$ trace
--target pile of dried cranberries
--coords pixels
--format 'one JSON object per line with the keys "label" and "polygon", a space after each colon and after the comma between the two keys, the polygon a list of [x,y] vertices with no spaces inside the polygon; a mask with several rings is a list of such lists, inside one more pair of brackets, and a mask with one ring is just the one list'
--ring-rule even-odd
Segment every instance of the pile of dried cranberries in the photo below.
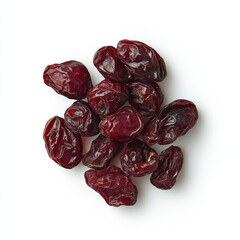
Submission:
{"label": "pile of dried cranberries", "polygon": [[[71,61],[47,66],[43,75],[45,84],[53,88],[56,92],[76,101],[65,111],[64,118],[55,116],[47,122],[43,134],[47,151],[50,157],[62,167],[70,169],[81,163],[92,169],[85,172],[85,179],[87,184],[101,195],[110,206],[131,205],[136,203],[138,192],[130,177],[140,177],[151,173],[150,182],[159,189],[171,189],[175,183],[177,176],[182,167],[183,161],[183,154],[180,148],[176,146],[171,146],[159,154],[149,146],[156,143],[164,145],[173,143],[177,138],[186,134],[195,124],[198,118],[198,112],[193,102],[182,99],[176,100],[161,108],[163,100],[163,94],[160,87],[157,83],[163,81],[167,74],[165,63],[163,59],[153,48],[139,41],[120,40],[116,48],[111,46],[101,47],[94,56],[93,63],[105,79],[95,86],[92,86],[91,77],[86,67],[78,61]],[[86,154],[82,155],[82,137],[89,137],[99,134],[92,143],[90,149]],[[112,160],[121,152],[120,158],[121,168],[111,165]]]}

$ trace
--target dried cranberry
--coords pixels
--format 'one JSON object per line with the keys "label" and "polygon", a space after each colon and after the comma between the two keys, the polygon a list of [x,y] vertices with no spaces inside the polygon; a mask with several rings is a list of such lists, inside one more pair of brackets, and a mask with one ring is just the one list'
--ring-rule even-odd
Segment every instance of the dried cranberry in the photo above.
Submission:
{"label": "dried cranberry", "polygon": [[94,169],[102,169],[107,167],[117,154],[121,151],[123,147],[123,143],[116,141],[112,140],[102,135],[100,135],[92,142],[90,150],[84,155],[82,159],[82,163],[87,166]]}
{"label": "dried cranberry", "polygon": [[56,116],[49,120],[46,124],[43,135],[45,143],[46,148],[49,155],[54,161],[63,167],[70,169],[78,165],[81,160],[82,154],[82,144],[81,137],[70,130],[66,125],[64,119]]}
{"label": "dried cranberry", "polygon": [[130,92],[129,97],[129,103],[136,109],[145,117],[147,117],[156,114],[160,111],[160,107],[162,103],[163,99],[163,95],[160,88],[157,83],[151,82],[153,83],[138,80],[130,84],[129,87]]}
{"label": "dried cranberry", "polygon": [[113,140],[126,142],[132,140],[136,138],[141,134],[144,127],[144,123],[142,118],[141,115],[132,107],[126,106],[122,108],[118,111],[118,112],[112,115],[105,117],[99,124],[99,128],[101,133],[109,138]]}
{"label": "dried cranberry", "polygon": [[98,126],[100,119],[98,115],[94,112],[86,102],[82,101],[76,101],[66,110],[64,115],[66,124],[70,129],[76,133],[80,134],[81,136],[88,137],[96,135],[100,132]]}
{"label": "dried cranberry", "polygon": [[47,66],[44,72],[43,76],[45,84],[51,87],[58,93],[67,97],[71,99],[77,99],[77,100],[85,98],[88,90],[92,87],[91,77],[86,67],[82,63],[75,61],[69,61],[59,64],[55,64]]}
{"label": "dried cranberry", "polygon": [[121,165],[124,172],[129,176],[139,177],[151,173],[157,169],[158,163],[158,154],[151,148],[145,143],[141,141],[136,139],[129,143],[122,153],[121,156]]}
{"label": "dried cranberry", "polygon": [[132,79],[132,75],[120,60],[117,52],[116,48],[115,48],[111,46],[106,46],[101,48],[95,53],[95,55],[93,61],[94,64],[100,73],[106,78],[114,80],[121,82],[128,82]]}
{"label": "dried cranberry", "polygon": [[159,163],[158,168],[151,176],[150,180],[152,184],[158,188],[163,189],[171,189],[174,185],[176,181],[177,176],[180,171],[182,167],[183,161],[183,154],[180,148],[175,146],[172,146],[162,152],[159,157]]}
{"label": "dried cranberry", "polygon": [[165,63],[163,59],[160,56],[154,49],[143,43],[138,41],[122,40],[117,44],[117,49],[120,59],[134,76],[135,78],[144,79],[149,81],[153,81],[157,82],[161,81],[166,77],[167,73]]}
{"label": "dried cranberry", "polygon": [[87,96],[87,97],[89,104],[94,111],[101,116],[106,116],[114,113],[128,100],[129,96],[129,91],[128,87],[124,84],[113,80],[107,79],[105,79],[88,91]]}
{"label": "dried cranberry", "polygon": [[173,102],[164,107],[161,111],[159,115],[150,119],[146,124],[143,135],[143,140],[149,145],[157,143],[161,145],[173,143],[177,138],[186,134],[195,124],[198,118],[198,114],[197,109],[193,102],[186,100],[181,99]]}
{"label": "dried cranberry", "polygon": [[89,170],[85,172],[85,179],[88,186],[92,188],[99,193],[110,206],[133,205],[137,202],[137,188],[132,182],[130,178],[126,176],[124,172],[119,168],[115,166],[108,166],[110,167],[100,170]]}

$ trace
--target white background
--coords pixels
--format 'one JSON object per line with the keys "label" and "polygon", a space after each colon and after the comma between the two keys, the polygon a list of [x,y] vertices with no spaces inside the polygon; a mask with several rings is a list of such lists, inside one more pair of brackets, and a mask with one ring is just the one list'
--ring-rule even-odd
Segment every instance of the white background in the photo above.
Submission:
{"label": "white background", "polygon": [[[240,165],[239,148],[240,123],[239,104],[240,35],[239,28],[240,18],[238,0],[204,0],[198,1],[190,0],[154,1],[128,0],[114,1],[46,0],[40,1],[20,0],[2,0],[0,6],[0,108],[1,112],[0,127],[0,240],[87,239],[185,239],[239,239],[239,220],[240,208],[239,185],[240,181],[239,172]],[[43,83],[42,74],[47,65],[74,59],[83,62],[90,71],[94,84],[103,79],[91,62],[96,50],[105,45],[116,45],[120,39],[127,39],[143,41],[156,49],[165,60],[168,68],[168,77],[161,85],[165,98],[164,105],[178,98],[189,99],[197,105],[199,112],[199,119],[196,126],[186,135],[173,143],[183,149],[185,160],[183,169],[174,188],[168,191],[159,190],[149,183],[149,176],[133,180],[140,192],[136,206],[115,208],[108,206],[100,196],[86,185],[83,176],[86,169],[82,164],[71,170],[63,169],[53,162],[47,155],[42,137],[42,133],[47,120],[55,115],[63,116],[65,109],[71,105],[73,101],[57,94]],[[167,147],[153,146],[158,152]]]}

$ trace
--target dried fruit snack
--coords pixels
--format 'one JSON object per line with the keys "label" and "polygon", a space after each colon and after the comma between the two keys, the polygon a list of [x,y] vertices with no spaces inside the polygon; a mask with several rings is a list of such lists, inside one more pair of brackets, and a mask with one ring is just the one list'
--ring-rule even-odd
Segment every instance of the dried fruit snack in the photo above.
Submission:
{"label": "dried fruit snack", "polygon": [[152,145],[156,143],[163,145],[172,143],[179,137],[184,135],[195,125],[198,118],[198,112],[196,107],[194,103],[190,101],[183,99],[179,99],[165,106],[158,115],[150,119],[146,125],[144,131],[143,135],[143,139],[148,145]]}
{"label": "dried fruit snack", "polygon": [[84,137],[90,137],[98,134],[99,132],[98,123],[99,125],[100,120],[99,116],[91,109],[88,103],[82,100],[81,101],[77,101],[75,102],[65,111],[64,116],[66,125],[74,132]]}
{"label": "dried fruit snack", "polygon": [[137,194],[138,194],[136,186],[132,182],[130,178],[126,176],[126,174],[119,168],[115,166],[109,166],[108,168],[100,170],[89,170],[85,172],[85,179],[88,186],[92,188],[100,194],[109,205],[114,206],[118,206],[125,205],[127,206],[136,204],[137,198]]}
{"label": "dried fruit snack", "polygon": [[101,48],[95,53],[93,61],[94,64],[97,69],[105,78],[114,80],[125,83],[131,81],[133,78],[132,74],[129,71],[120,59],[118,54],[117,49],[111,46],[106,46]]}
{"label": "dried fruit snack", "polygon": [[144,123],[141,115],[134,108],[129,106],[124,106],[126,107],[121,108],[118,112],[112,115],[110,115],[101,120],[99,124],[99,128],[101,133],[105,136],[113,140],[124,142],[126,142],[134,139],[140,136],[144,127]]}
{"label": "dried fruit snack", "polygon": [[85,98],[88,90],[92,87],[91,77],[87,69],[81,62],[75,61],[69,61],[59,64],[55,64],[47,66],[44,72],[43,76],[45,84],[53,88],[57,93],[65,96],[71,99],[79,100]]}
{"label": "dried fruit snack", "polygon": [[182,168],[183,160],[183,155],[182,150],[178,147],[174,146],[170,146],[170,147],[163,151],[161,153],[159,157],[159,165],[157,170],[152,173],[150,180],[152,184],[158,188],[163,189],[165,190],[170,189],[174,186],[177,177],[179,173]]}
{"label": "dried fruit snack", "polygon": [[89,151],[84,155],[82,159],[82,163],[90,168],[97,169],[102,169],[107,167],[116,156],[122,149],[123,147],[123,143],[121,142],[115,141],[108,138],[100,134],[92,143]]}
{"label": "dried fruit snack", "polygon": [[121,165],[124,172],[129,176],[140,177],[145,175],[151,173],[157,169],[158,165],[158,159],[159,161],[158,155],[155,150],[151,148],[145,143],[137,139],[136,139],[129,143],[128,143],[121,155]]}
{"label": "dried fruit snack", "polygon": [[163,59],[154,49],[147,45],[143,43],[138,41],[126,40],[120,40],[117,46],[117,50],[121,60],[133,75],[135,79],[141,79],[146,80],[152,82],[159,82],[164,80],[167,74],[165,63]]}
{"label": "dried fruit snack", "polygon": [[[65,111],[64,118],[56,116],[50,119],[46,124],[43,135],[48,155],[61,166],[69,169],[75,167],[82,161],[83,165],[93,169],[84,172],[87,185],[99,193],[110,206],[130,206],[136,204],[138,191],[131,178],[143,176],[147,174],[151,174],[150,180],[151,184],[160,189],[171,189],[175,184],[178,174],[183,166],[183,152],[178,146],[171,146],[162,151],[160,155],[150,146],[154,144],[164,145],[172,143],[179,137],[184,135],[196,124],[198,117],[198,112],[194,103],[184,99],[177,99],[162,108],[163,96],[159,82],[163,81],[167,75],[166,65],[163,59],[156,50],[143,42],[124,39],[118,42],[116,48],[112,46],[105,46],[99,49],[94,56],[93,63],[104,79],[93,87],[88,69],[79,61],[69,61],[58,64],[53,64],[46,67],[43,76],[45,84],[51,87],[58,93],[68,98],[77,100]],[[82,137],[89,137],[99,134],[92,142],[89,151],[82,156]],[[120,164],[122,169],[113,165],[117,160]]]}
{"label": "dried fruit snack", "polygon": [[82,154],[82,141],[80,136],[72,132],[66,125],[64,119],[57,116],[55,116],[47,122],[45,127],[43,136],[45,141],[45,145],[50,158],[51,158],[57,163],[63,167],[69,169],[74,167],[78,165],[81,160]]}
{"label": "dried fruit snack", "polygon": [[116,80],[105,79],[88,91],[87,96],[87,97],[89,104],[94,111],[102,117],[115,113],[119,108],[125,104],[129,97],[129,88],[125,84],[115,81]]}

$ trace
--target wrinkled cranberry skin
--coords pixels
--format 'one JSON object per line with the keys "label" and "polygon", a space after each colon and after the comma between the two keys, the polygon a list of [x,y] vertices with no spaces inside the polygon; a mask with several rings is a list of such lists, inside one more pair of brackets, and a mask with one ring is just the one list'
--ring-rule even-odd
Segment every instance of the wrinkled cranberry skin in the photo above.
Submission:
{"label": "wrinkled cranberry skin", "polygon": [[141,134],[144,127],[144,123],[142,117],[134,108],[129,106],[124,106],[126,107],[121,108],[118,112],[112,115],[108,116],[101,120],[99,124],[99,128],[101,133],[105,136],[113,140],[124,142],[126,142],[132,140],[136,138]]}
{"label": "wrinkled cranberry skin", "polygon": [[83,156],[82,161],[84,165],[94,169],[102,169],[107,167],[115,157],[122,149],[123,147],[123,143],[117,141],[111,140],[103,135],[99,135],[92,143],[89,151]]}
{"label": "wrinkled cranberry skin", "polygon": [[121,165],[124,172],[129,176],[140,177],[145,175],[151,173],[157,169],[158,165],[158,154],[151,148],[145,143],[137,139],[129,143],[122,153],[121,156]]}
{"label": "wrinkled cranberry skin", "polygon": [[157,143],[161,145],[169,144],[175,141],[179,137],[184,135],[195,125],[198,118],[198,112],[196,107],[193,102],[186,100],[181,99],[173,102],[164,107],[161,111],[159,115],[151,118],[146,124],[143,135],[143,141],[150,145]]}
{"label": "wrinkled cranberry skin", "polygon": [[65,168],[70,169],[78,165],[81,160],[82,154],[82,141],[80,136],[72,132],[66,125],[64,119],[56,116],[49,120],[46,124],[44,131],[43,136],[48,154],[53,160],[61,166]]}
{"label": "wrinkled cranberry skin", "polygon": [[159,163],[158,167],[156,171],[152,173],[150,180],[152,184],[158,188],[166,190],[171,189],[174,185],[176,181],[177,176],[181,169],[183,164],[183,155],[182,150],[178,147],[174,146],[170,146],[170,147],[162,152],[159,157]]}
{"label": "wrinkled cranberry skin", "polygon": [[121,82],[128,82],[132,80],[132,75],[120,60],[117,52],[116,48],[115,48],[111,46],[106,46],[101,48],[95,53],[94,57],[93,62],[95,66],[102,75],[106,78],[114,80]]}
{"label": "wrinkled cranberry skin", "polygon": [[88,90],[92,87],[91,77],[86,67],[81,63],[77,61],[69,61],[59,64],[55,64],[47,66],[44,72],[43,76],[45,84],[53,88],[57,93],[65,96],[71,99],[75,99],[79,100],[85,98]]}
{"label": "wrinkled cranberry skin", "polygon": [[73,131],[78,134],[79,134],[84,137],[88,137],[93,136],[98,134],[99,132],[98,123],[99,125],[100,120],[99,116],[90,108],[89,104],[83,101],[76,101],[66,110],[64,116],[66,125]]}
{"label": "wrinkled cranberry skin", "polygon": [[155,81],[159,82],[157,81],[162,81],[166,78],[167,74],[166,65],[163,58],[156,52],[156,50],[146,45],[144,45],[150,48],[155,54],[156,55],[159,67],[159,79]]}
{"label": "wrinkled cranberry skin", "polygon": [[138,194],[136,186],[132,182],[130,178],[126,176],[124,172],[119,168],[115,166],[108,166],[110,167],[100,170],[89,170],[85,172],[85,179],[88,186],[92,188],[100,194],[109,205],[117,207],[123,205],[129,206],[135,204],[137,200],[137,194]]}
{"label": "wrinkled cranberry skin", "polygon": [[129,87],[124,84],[113,80],[107,79],[105,79],[88,91],[87,96],[87,97],[89,104],[94,111],[102,117],[105,116],[115,113],[128,99],[129,97]]}
{"label": "wrinkled cranberry skin", "polygon": [[118,42],[117,49],[119,56],[121,60],[133,75],[137,79],[143,79],[147,80],[151,82],[158,82],[163,81],[167,74],[165,63],[161,56],[151,47],[141,42],[137,41],[126,40],[122,40]]}
{"label": "wrinkled cranberry skin", "polygon": [[157,83],[151,82],[153,83],[138,80],[130,84],[129,85],[129,91],[130,89],[129,98],[129,103],[136,109],[145,117],[148,117],[158,113],[160,111],[160,107],[163,101],[163,96],[162,92],[160,88]]}

